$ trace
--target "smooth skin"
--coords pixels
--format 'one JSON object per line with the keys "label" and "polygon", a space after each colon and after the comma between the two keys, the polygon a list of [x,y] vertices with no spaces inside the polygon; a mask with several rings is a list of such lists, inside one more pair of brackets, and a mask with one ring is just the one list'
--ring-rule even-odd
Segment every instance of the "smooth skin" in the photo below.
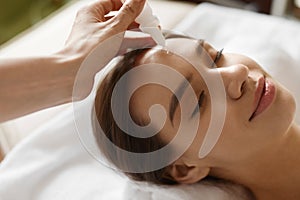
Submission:
{"label": "smooth skin", "polygon": [[[26,115],[27,114],[47,108],[67,103],[72,101],[72,94],[73,86],[77,71],[83,61],[97,45],[116,34],[121,33],[130,28],[137,27],[137,24],[133,22],[143,8],[145,0],[129,0],[122,4],[120,0],[98,0],[93,3],[81,9],[77,15],[71,32],[63,49],[52,55],[39,57],[22,58],[4,59],[0,60],[0,122],[2,122]],[[116,54],[121,45],[130,44],[132,48],[136,45],[142,45],[143,41],[135,41],[125,42],[121,40],[112,47],[107,47],[106,51],[110,48],[112,48],[110,56],[107,57],[103,64],[108,63]],[[92,87],[94,76],[101,68],[101,66],[86,77],[89,87],[78,99],[83,99],[88,95]],[[111,11],[119,11],[115,16],[108,18],[104,16]]]}
{"label": "smooth skin", "polygon": [[[300,183],[300,131],[299,126],[294,123],[295,107],[295,101],[290,92],[277,82],[254,61],[248,57],[236,54],[224,53],[220,60],[216,63],[217,68],[211,68],[207,65],[202,65],[207,72],[207,76],[217,71],[221,74],[226,92],[227,113],[221,136],[213,150],[204,158],[200,159],[198,154],[211,117],[211,101],[207,87],[201,76],[190,63],[181,57],[161,49],[153,49],[146,52],[139,60],[139,64],[152,63],[160,63],[171,67],[186,77],[192,76],[189,82],[198,96],[202,90],[206,95],[200,110],[201,116],[197,134],[192,144],[184,154],[169,167],[169,174],[176,182],[189,184],[197,182],[209,175],[242,184],[250,189],[258,200],[277,200],[288,199],[293,200],[300,199],[299,187]],[[148,84],[138,89],[132,97],[130,106],[133,117],[143,121],[147,124],[150,120],[148,113],[150,106],[156,104],[163,105],[168,113],[172,92],[164,87],[155,84]],[[254,99],[258,80],[263,75],[274,83],[276,87],[275,99],[265,111],[249,121],[254,109]],[[168,39],[167,44],[168,49],[178,52],[188,60],[196,58],[201,63],[201,55],[197,52],[196,41],[185,39]],[[173,126],[169,117],[160,133],[161,139],[168,142],[175,136],[180,123],[180,106],[175,111]],[[217,50],[205,42],[203,47],[213,61],[216,56]],[[152,76],[149,72],[146,76]]]}

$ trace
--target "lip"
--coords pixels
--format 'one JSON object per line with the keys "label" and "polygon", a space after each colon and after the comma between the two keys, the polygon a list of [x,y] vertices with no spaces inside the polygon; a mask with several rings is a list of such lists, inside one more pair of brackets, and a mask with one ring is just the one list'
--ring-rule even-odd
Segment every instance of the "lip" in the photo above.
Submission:
{"label": "lip", "polygon": [[276,88],[274,83],[270,80],[264,77],[261,77],[258,81],[258,85],[255,93],[254,104],[254,110],[249,120],[250,121],[251,121],[270,107],[271,103],[272,104],[275,97]]}

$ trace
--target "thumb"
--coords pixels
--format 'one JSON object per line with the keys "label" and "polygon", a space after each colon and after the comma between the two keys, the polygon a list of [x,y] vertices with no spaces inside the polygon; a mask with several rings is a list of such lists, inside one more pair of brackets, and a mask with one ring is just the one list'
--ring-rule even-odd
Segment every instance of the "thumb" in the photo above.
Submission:
{"label": "thumb", "polygon": [[111,20],[115,22],[117,24],[115,28],[118,29],[115,31],[124,31],[133,23],[135,19],[140,13],[143,10],[144,6],[146,0],[126,0],[125,2],[117,14]]}

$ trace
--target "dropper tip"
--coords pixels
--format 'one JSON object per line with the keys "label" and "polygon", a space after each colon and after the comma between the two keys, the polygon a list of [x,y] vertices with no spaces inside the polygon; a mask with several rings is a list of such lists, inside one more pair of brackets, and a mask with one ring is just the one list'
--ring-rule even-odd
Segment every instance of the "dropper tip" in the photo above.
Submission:
{"label": "dropper tip", "polygon": [[149,34],[157,44],[158,45],[159,45],[163,47],[167,46],[166,45],[165,39],[161,31],[158,27],[140,27],[140,29],[144,32]]}

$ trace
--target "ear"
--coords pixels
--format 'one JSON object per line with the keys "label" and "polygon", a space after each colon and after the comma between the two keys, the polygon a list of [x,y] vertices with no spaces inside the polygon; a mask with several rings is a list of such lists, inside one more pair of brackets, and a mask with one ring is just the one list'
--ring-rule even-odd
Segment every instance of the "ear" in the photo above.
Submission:
{"label": "ear", "polygon": [[185,164],[174,164],[170,167],[169,172],[169,176],[175,181],[179,183],[190,184],[195,183],[201,180],[206,177],[209,173],[210,172],[210,168],[208,167],[202,167],[194,165],[192,166],[188,166]]}

